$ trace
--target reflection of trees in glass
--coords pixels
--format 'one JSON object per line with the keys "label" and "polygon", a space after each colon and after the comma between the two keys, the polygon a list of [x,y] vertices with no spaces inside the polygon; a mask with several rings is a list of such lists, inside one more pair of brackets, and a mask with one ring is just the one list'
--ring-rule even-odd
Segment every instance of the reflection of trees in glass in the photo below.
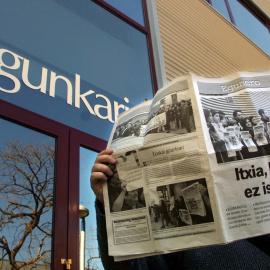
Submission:
{"label": "reflection of trees in glass", "polygon": [[54,141],[39,143],[32,145],[29,143],[24,144],[20,142],[16,141],[7,143],[0,151],[0,261],[8,261],[12,270],[16,270],[29,265],[33,266],[37,263],[50,263],[52,228],[53,185],[54,179],[54,160],[55,156]]}
{"label": "reflection of trees in glass", "polygon": [[101,259],[99,254],[99,250],[97,238],[97,229],[90,225],[86,227],[85,251],[85,255],[86,259],[85,264],[85,270],[89,270],[93,269],[100,270],[104,270],[104,268],[101,262]]}

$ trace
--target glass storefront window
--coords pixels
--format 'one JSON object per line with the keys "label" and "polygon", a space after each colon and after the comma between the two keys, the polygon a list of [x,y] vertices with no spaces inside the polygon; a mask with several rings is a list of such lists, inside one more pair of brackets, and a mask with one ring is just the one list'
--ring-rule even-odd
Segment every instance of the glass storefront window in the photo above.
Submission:
{"label": "glass storefront window", "polygon": [[229,0],[229,2],[235,22],[236,25],[240,30],[263,50],[269,55],[270,55],[270,34],[268,29],[251,13],[242,5],[237,1],[233,0]]}
{"label": "glass storefront window", "polygon": [[[269,55],[270,55],[270,30],[254,15],[238,1],[234,0],[227,0],[227,2],[231,11],[232,16],[236,27],[241,31],[249,38],[259,47]],[[222,1],[218,0],[211,0],[210,2],[214,8],[224,16],[227,20],[232,21],[229,14],[228,9],[225,3],[225,0]]]}
{"label": "glass storefront window", "polygon": [[143,26],[145,25],[144,21],[144,17],[143,10],[142,0],[103,0],[108,3],[115,8]]}
{"label": "glass storefront window", "polygon": [[[51,149],[53,156],[57,137],[57,169],[56,173],[58,181],[45,187],[50,196],[50,202],[54,201],[54,218],[52,214],[52,203],[46,206],[44,216],[40,218],[40,229],[45,234],[33,232],[27,242],[27,246],[17,254],[16,262],[21,263],[37,253],[35,249],[37,242],[42,243],[41,247],[47,247],[48,252],[43,252],[35,264],[43,264],[37,268],[51,269],[51,256],[54,263],[52,267],[57,268],[61,258],[72,258],[74,267],[78,268],[78,208],[78,178],[77,165],[73,166],[68,162],[75,151],[70,139],[72,133],[88,135],[86,147],[101,150],[91,140],[95,135],[101,141],[108,140],[114,121],[118,114],[146,99],[153,98],[153,87],[148,46],[148,32],[142,27],[132,26],[133,22],[127,22],[96,3],[95,1],[83,0],[78,2],[70,0],[53,0],[49,1],[33,0],[13,0],[0,4],[0,22],[3,26],[0,30],[0,95],[1,103],[13,106],[8,113],[4,112],[3,116],[52,134],[56,137],[47,140],[52,144]],[[86,227],[85,266],[89,269],[103,269],[99,256],[96,231],[94,201],[95,197],[90,187],[89,180],[92,166],[97,154],[81,146],[80,151],[80,204],[89,209],[90,215],[85,219]],[[28,144],[34,154],[41,146],[46,147],[47,137],[6,121],[6,125],[1,123],[0,148],[6,138],[13,140],[19,134],[19,142],[23,150]],[[142,1],[131,1],[128,6],[123,2],[120,6],[108,0],[110,4],[143,26],[144,21]],[[5,170],[1,170],[2,176],[0,183],[0,210],[5,208],[9,193],[2,184],[7,176]],[[6,217],[2,211],[0,225],[0,241],[3,237],[11,236],[14,229],[2,224]],[[21,198],[19,193],[12,197],[27,205],[32,205],[27,197]],[[27,121],[10,113],[15,108],[24,109],[21,114]],[[49,239],[52,228],[52,220],[54,220],[53,253]],[[52,157],[42,163],[51,165],[50,169],[54,173]],[[69,180],[73,177],[71,166],[76,171],[76,180]],[[32,159],[28,166],[35,166],[37,161]],[[19,225],[22,229],[27,222],[26,218]],[[35,183],[36,192],[40,192],[41,186]],[[51,194],[55,183],[55,199]],[[57,125],[57,132],[48,128]],[[73,163],[77,162],[77,155],[74,155]],[[9,259],[5,255],[4,259],[7,264]],[[54,176],[50,174],[50,180],[54,181]],[[21,128],[13,130],[13,125]],[[0,242],[0,253],[5,254],[1,248]],[[41,170],[42,176],[47,174]],[[68,193],[68,189],[72,190],[76,191]]]}
{"label": "glass storefront window", "polygon": [[1,129],[0,140],[0,253],[1,269],[24,269],[41,268],[45,270],[51,269],[53,204],[54,196],[55,148],[55,139],[51,137],[18,125],[0,118],[0,125]]}
{"label": "glass storefront window", "polygon": [[216,0],[211,0],[211,2],[214,8],[222,14],[226,19],[230,21],[230,17],[228,11],[228,10],[224,1]]}
{"label": "glass storefront window", "polygon": [[[92,1],[82,0],[78,2],[70,0],[63,1],[59,0],[48,1],[34,0],[13,1],[0,2],[0,24],[5,26],[0,28],[0,49],[10,50],[4,53],[0,51],[0,58],[6,66],[1,68],[9,75],[2,73],[0,84],[0,98],[14,104],[92,135],[108,140],[110,131],[117,114],[141,102],[146,98],[153,98],[152,78],[148,51],[147,36],[119,18]],[[20,87],[13,92],[15,82]],[[15,60],[17,66],[12,68]],[[26,69],[23,75],[23,65]],[[10,62],[5,58],[11,58]],[[99,125],[99,129],[93,128]]]}
{"label": "glass storefront window", "polygon": [[[96,211],[94,206],[95,202],[95,195],[90,186],[90,179],[92,167],[98,154],[98,153],[87,149],[83,147],[80,147],[80,204],[89,210],[89,215],[85,219],[85,243],[84,252],[85,256],[84,261],[86,269],[104,269],[99,256],[99,252],[97,238]],[[82,248],[81,246],[80,254],[83,254]],[[80,229],[82,233],[82,224]]]}

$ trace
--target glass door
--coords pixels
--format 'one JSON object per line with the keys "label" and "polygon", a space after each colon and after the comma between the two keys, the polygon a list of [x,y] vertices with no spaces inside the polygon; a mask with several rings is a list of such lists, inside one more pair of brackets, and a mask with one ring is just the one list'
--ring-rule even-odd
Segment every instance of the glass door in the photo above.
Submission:
{"label": "glass door", "polygon": [[[69,188],[70,191],[69,200],[69,242],[68,254],[78,254],[78,256],[74,258],[74,266],[78,267],[75,269],[104,269],[101,262],[97,240],[96,229],[96,214],[94,205],[95,203],[95,196],[90,186],[90,182],[91,170],[96,158],[98,152],[106,148],[107,142],[93,136],[73,130],[71,130],[70,137],[70,151],[73,155],[70,155],[69,171],[70,175]],[[78,237],[74,237],[76,234]]]}
{"label": "glass door", "polygon": [[96,211],[94,206],[95,204],[95,195],[93,191],[90,186],[90,180],[92,167],[98,154],[97,152],[88,149],[84,147],[80,147],[80,190],[79,194],[80,202],[80,214],[84,211],[88,211],[87,216],[80,215],[81,220],[80,229],[80,269],[97,269],[102,270],[104,269],[99,254],[99,249],[97,239]]}
{"label": "glass door", "polygon": [[69,129],[61,124],[0,100],[0,219],[0,269],[54,269],[67,269],[61,263],[61,259],[68,259],[68,191]]}
{"label": "glass door", "polygon": [[55,150],[56,140],[52,137],[0,118],[0,127],[1,131],[0,136],[0,261],[4,269],[19,269],[28,266],[32,269],[33,267],[45,269],[51,269],[52,257],[53,219],[54,195],[55,169]]}

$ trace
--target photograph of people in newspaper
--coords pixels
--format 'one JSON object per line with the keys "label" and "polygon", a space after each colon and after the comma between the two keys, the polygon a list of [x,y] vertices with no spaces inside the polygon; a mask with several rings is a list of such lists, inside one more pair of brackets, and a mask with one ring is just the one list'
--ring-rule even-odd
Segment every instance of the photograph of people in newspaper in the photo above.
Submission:
{"label": "photograph of people in newspaper", "polygon": [[151,218],[152,231],[162,230],[191,225],[213,222],[213,216],[209,196],[206,185],[206,180],[203,178],[190,181],[186,181],[168,185],[158,186],[154,189],[150,190],[149,203],[149,211]]}
{"label": "photograph of people in newspaper", "polygon": [[196,132],[196,128],[190,93],[187,82],[184,80],[175,87],[162,91],[158,94],[155,97],[151,102],[146,102],[140,105],[139,106],[138,110],[134,109],[133,113],[125,114],[120,118],[118,123],[113,132],[113,135],[110,140],[110,144],[112,148],[121,149],[129,146],[130,141],[133,145],[140,146],[146,141],[152,141],[162,139],[165,134],[166,138],[180,135],[193,133]]}
{"label": "photograph of people in newspaper", "polygon": [[268,92],[257,91],[253,89],[246,92],[244,87],[238,87],[233,94],[226,94],[215,96],[202,96],[201,100],[204,111],[204,114],[212,144],[216,154],[217,163],[223,163],[270,155],[270,139],[269,135],[270,113],[270,107],[269,103],[270,97],[270,93]]}
{"label": "photograph of people in newspaper", "polygon": [[133,189],[129,189],[129,186],[126,180],[121,180],[118,175],[116,167],[114,167],[113,171],[114,173],[109,182],[108,183],[108,190],[110,206],[110,211],[112,212],[116,212],[130,210],[139,208],[146,207],[143,189],[142,187]]}
{"label": "photograph of people in newspaper", "polygon": [[194,132],[196,130],[193,113],[191,102],[187,91],[176,94],[171,94],[166,96],[153,106],[151,113],[148,119],[149,126],[145,135],[149,134],[166,132],[167,133],[181,134]]}

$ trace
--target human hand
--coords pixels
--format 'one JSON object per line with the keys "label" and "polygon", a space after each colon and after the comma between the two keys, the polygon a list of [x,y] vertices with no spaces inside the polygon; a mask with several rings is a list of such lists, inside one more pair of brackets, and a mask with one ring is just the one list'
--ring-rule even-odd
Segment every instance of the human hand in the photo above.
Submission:
{"label": "human hand", "polygon": [[114,152],[110,149],[106,149],[99,153],[99,154],[96,159],[95,164],[93,165],[91,177],[90,179],[91,187],[95,194],[97,198],[100,202],[104,203],[103,194],[103,183],[107,181],[108,177],[113,175],[113,172],[108,165],[111,164],[113,165],[116,164],[116,160],[110,155]]}

